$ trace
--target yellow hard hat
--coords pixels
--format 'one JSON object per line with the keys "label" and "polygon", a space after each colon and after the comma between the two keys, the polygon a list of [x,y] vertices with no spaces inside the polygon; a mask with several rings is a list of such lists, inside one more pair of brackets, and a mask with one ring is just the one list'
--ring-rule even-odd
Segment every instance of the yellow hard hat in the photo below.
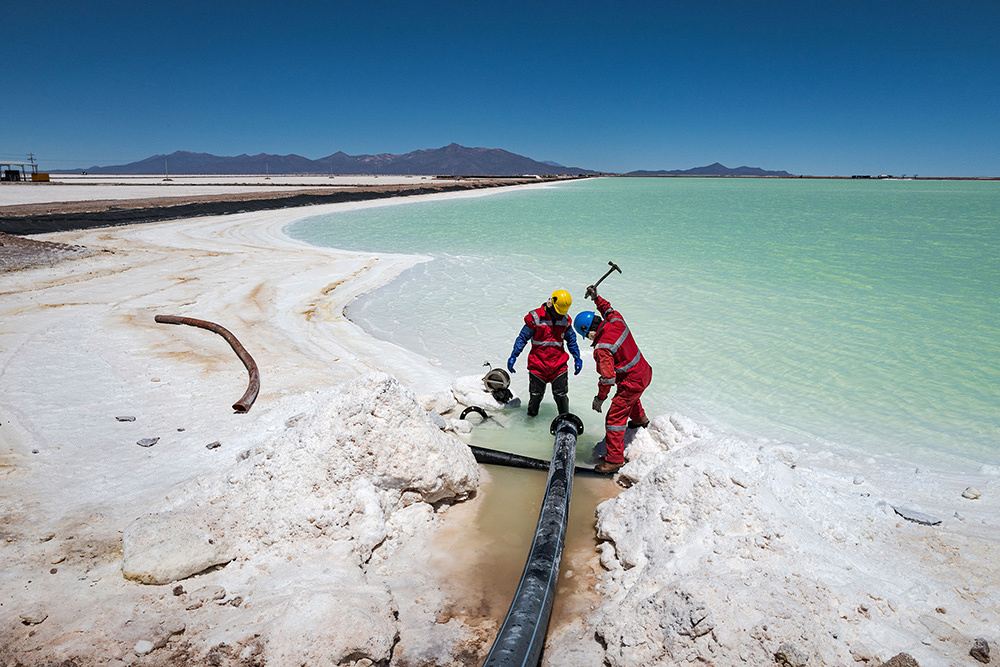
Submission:
{"label": "yellow hard hat", "polygon": [[560,315],[564,315],[568,313],[570,307],[572,302],[572,298],[568,291],[564,290],[557,290],[552,293],[551,298],[554,310]]}

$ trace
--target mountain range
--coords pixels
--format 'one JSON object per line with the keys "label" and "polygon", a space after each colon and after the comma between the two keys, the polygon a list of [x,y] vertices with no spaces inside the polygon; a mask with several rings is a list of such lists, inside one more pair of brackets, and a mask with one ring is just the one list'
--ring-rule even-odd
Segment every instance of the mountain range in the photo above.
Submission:
{"label": "mountain range", "polygon": [[295,154],[283,155],[260,154],[229,157],[183,151],[178,151],[168,155],[158,155],[133,163],[109,166],[94,166],[84,169],[69,170],[65,173],[114,174],[154,174],[165,173],[171,175],[324,174],[401,175],[479,175],[516,176],[530,174],[561,174],[572,175],[595,174],[594,171],[541,162],[500,149],[470,148],[453,143],[442,148],[419,150],[404,154],[348,155],[342,151],[314,160]]}
{"label": "mountain range", "polygon": [[710,165],[684,170],[671,170],[649,171],[643,170],[628,172],[630,176],[754,176],[778,176],[789,177],[793,175],[785,171],[770,171],[755,167],[742,166],[735,168],[729,168],[717,162]]}
{"label": "mountain range", "polygon": [[[262,174],[279,175],[334,174],[385,175],[474,175],[517,176],[535,174],[586,175],[609,173],[575,167],[567,167],[551,161],[539,161],[500,149],[472,148],[453,143],[441,148],[420,150],[404,154],[348,155],[342,151],[314,160],[296,154],[282,155],[269,154],[222,156],[184,151],[177,151],[168,155],[157,155],[132,163],[107,166],[93,166],[83,169],[61,170],[52,173],[78,173],[127,175],[148,174],[183,175],[239,175]],[[717,163],[688,170],[660,171],[635,171],[624,174],[634,176],[684,175],[735,176],[790,176],[786,171],[768,171],[755,167],[742,167],[731,169]]]}

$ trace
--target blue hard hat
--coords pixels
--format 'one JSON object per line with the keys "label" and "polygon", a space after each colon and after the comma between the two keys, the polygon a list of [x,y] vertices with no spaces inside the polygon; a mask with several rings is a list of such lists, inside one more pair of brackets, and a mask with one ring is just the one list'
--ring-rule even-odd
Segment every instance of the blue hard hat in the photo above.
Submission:
{"label": "blue hard hat", "polygon": [[577,314],[573,319],[573,325],[575,329],[581,337],[586,338],[587,332],[588,332],[596,314],[592,311],[585,311]]}

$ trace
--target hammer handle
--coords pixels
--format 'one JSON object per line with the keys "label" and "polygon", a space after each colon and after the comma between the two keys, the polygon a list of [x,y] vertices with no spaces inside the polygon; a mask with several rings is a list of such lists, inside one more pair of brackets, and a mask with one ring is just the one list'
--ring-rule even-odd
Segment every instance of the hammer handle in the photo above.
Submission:
{"label": "hammer handle", "polygon": [[595,290],[605,278],[609,276],[614,270],[615,269],[611,269],[603,275],[593,286]]}

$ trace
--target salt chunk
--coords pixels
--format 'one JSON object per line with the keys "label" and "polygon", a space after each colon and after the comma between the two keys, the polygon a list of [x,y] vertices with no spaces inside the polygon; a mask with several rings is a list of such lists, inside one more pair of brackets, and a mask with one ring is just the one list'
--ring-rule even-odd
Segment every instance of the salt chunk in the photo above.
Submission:
{"label": "salt chunk", "polygon": [[220,600],[225,598],[226,594],[225,588],[218,586],[206,586],[196,590],[190,594],[190,599],[204,603],[211,601]]}
{"label": "salt chunk", "polygon": [[941,519],[939,519],[916,510],[900,507],[892,506],[896,514],[910,521],[926,525],[937,525],[941,523]]}
{"label": "salt chunk", "polygon": [[166,512],[145,515],[131,523],[123,535],[123,556],[122,571],[125,578],[148,584],[166,584],[182,579],[215,565],[227,562],[232,558],[227,549],[210,538],[209,532],[196,516]]}
{"label": "salt chunk", "polygon": [[292,428],[299,423],[302,419],[306,417],[306,413],[300,413],[288,418],[284,423],[285,428]]}
{"label": "salt chunk", "polygon": [[36,625],[45,621],[48,616],[45,612],[38,610],[33,610],[20,615],[20,618],[23,624],[28,625]]}
{"label": "salt chunk", "polygon": [[473,427],[472,423],[467,420],[461,419],[451,419],[451,427],[456,433],[465,434],[471,433]]}
{"label": "salt chunk", "polygon": [[138,655],[146,655],[154,650],[154,643],[150,641],[146,640],[139,640],[136,644],[133,650]]}
{"label": "salt chunk", "polygon": [[774,660],[783,667],[805,667],[808,663],[808,655],[791,644],[786,642],[781,644],[774,656]]}
{"label": "salt chunk", "polygon": [[972,500],[977,499],[981,497],[981,492],[977,489],[970,486],[962,493],[962,497]]}

